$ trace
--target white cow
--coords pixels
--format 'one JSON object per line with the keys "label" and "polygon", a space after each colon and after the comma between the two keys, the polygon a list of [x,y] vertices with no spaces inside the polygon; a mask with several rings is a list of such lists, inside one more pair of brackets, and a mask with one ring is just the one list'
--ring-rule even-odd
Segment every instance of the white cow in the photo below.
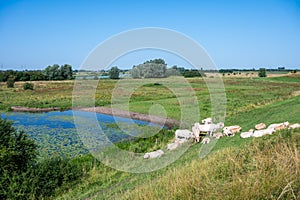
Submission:
{"label": "white cow", "polygon": [[210,143],[210,138],[206,137],[202,140],[201,144],[202,142],[202,144],[206,144]]}
{"label": "white cow", "polygon": [[161,150],[156,150],[158,151],[149,152],[144,155],[144,159],[148,159],[151,158],[149,159],[154,158],[160,157],[165,153]]}
{"label": "white cow", "polygon": [[286,128],[289,126],[289,122],[287,120],[287,122],[275,124],[272,124],[268,126],[268,129],[272,129],[272,128],[276,130],[276,131],[279,130]]}
{"label": "white cow", "polygon": [[241,131],[241,127],[237,125],[232,125],[234,126],[227,126],[223,128],[223,131],[224,135],[228,136],[232,136],[231,137],[235,135],[235,133],[239,132]]}
{"label": "white cow", "polygon": [[257,130],[253,132],[252,137],[261,137],[268,134],[269,135],[270,135],[275,132],[275,129],[273,128],[269,128],[267,129]]}
{"label": "white cow", "polygon": [[208,133],[211,137],[215,131],[216,132],[219,128],[220,129],[224,127],[224,123],[222,122],[221,122],[217,124],[203,124],[199,125],[199,129],[201,133],[202,132]]}
{"label": "white cow", "polygon": [[241,138],[248,138],[252,136],[254,132],[254,131],[255,130],[251,129],[247,132],[242,132],[240,135]]}
{"label": "white cow", "polygon": [[260,124],[255,125],[255,129],[258,130],[265,129],[266,127],[267,126],[263,123],[258,123]]}
{"label": "white cow", "polygon": [[242,128],[241,127],[237,125],[232,125],[234,126],[227,126],[223,128],[223,131],[230,131],[231,133],[235,133],[240,132]]}
{"label": "white cow", "polygon": [[190,131],[186,129],[182,130],[179,129],[175,131],[175,140],[182,138],[187,139],[194,138],[193,133]]}
{"label": "white cow", "polygon": [[192,131],[195,138],[195,142],[200,142],[200,134],[199,125],[198,124],[200,123],[196,123],[192,128]]}
{"label": "white cow", "polygon": [[289,129],[291,129],[300,128],[300,124],[296,123],[296,124],[289,125]]}
{"label": "white cow", "polygon": [[180,143],[178,142],[172,142],[174,143],[167,144],[167,149],[170,150],[170,151],[175,149],[179,147]]}
{"label": "white cow", "polygon": [[228,136],[231,137],[235,136],[235,133],[231,131],[228,129],[223,129],[223,132],[224,136]]}
{"label": "white cow", "polygon": [[203,125],[204,124],[212,124],[212,118],[207,118],[205,119],[204,119],[201,121]]}

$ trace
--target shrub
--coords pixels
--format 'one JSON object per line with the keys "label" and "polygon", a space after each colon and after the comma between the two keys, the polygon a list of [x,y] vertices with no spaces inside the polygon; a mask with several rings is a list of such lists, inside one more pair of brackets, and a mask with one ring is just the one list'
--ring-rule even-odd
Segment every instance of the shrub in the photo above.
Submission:
{"label": "shrub", "polygon": [[33,140],[31,140],[23,131],[18,131],[12,126],[12,122],[0,118],[0,199],[20,199],[20,193],[15,191],[17,187],[22,183],[22,174],[26,172],[35,161],[37,153],[36,149],[37,147]]}
{"label": "shrub", "polygon": [[119,79],[119,75],[120,71],[116,65],[114,68],[113,66],[109,72],[109,78],[112,79]]}
{"label": "shrub", "polygon": [[10,88],[14,88],[15,78],[14,76],[9,76],[9,78],[7,80],[7,87]]}
{"label": "shrub", "polygon": [[32,83],[27,83],[27,82],[23,84],[23,89],[26,90],[33,90],[34,86],[34,84]]}
{"label": "shrub", "polygon": [[54,196],[57,192],[61,192],[69,188],[77,182],[83,175],[83,166],[78,159],[53,158],[37,162],[36,158],[37,156],[37,146],[32,139],[28,138],[28,136],[21,131],[17,131],[12,125],[12,122],[0,118],[0,199],[43,199],[46,197]]}
{"label": "shrub", "polygon": [[264,68],[260,68],[259,71],[258,76],[261,77],[266,77],[267,76],[266,73],[266,69]]}
{"label": "shrub", "polygon": [[200,77],[205,76],[205,74],[201,74],[200,71],[191,69],[192,70],[186,70],[183,74],[183,75],[185,78],[196,77]]}

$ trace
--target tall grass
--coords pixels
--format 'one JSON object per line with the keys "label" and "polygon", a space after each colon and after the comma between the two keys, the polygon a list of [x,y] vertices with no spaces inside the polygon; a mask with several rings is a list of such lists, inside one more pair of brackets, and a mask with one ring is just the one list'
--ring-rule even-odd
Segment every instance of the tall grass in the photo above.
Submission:
{"label": "tall grass", "polygon": [[268,139],[264,138],[258,139],[254,141],[244,149],[236,148],[225,148],[203,160],[200,159],[194,160],[180,168],[173,168],[160,178],[154,180],[149,183],[139,186],[135,189],[116,196],[113,199],[300,199],[300,133],[298,129],[298,133],[287,131],[283,131]]}

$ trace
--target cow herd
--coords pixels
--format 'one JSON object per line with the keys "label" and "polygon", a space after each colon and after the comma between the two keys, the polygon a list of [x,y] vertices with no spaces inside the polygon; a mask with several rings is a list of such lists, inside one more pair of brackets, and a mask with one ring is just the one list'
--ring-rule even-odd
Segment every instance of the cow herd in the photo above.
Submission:
{"label": "cow herd", "polygon": [[[300,124],[294,124],[290,125],[289,122],[278,123],[276,124],[272,124],[267,127],[264,123],[260,123],[255,125],[255,129],[251,129],[246,132],[242,132],[241,133],[242,128],[238,125],[228,126],[224,126],[224,122],[220,122],[216,124],[213,123],[211,118],[206,118],[199,123],[195,123],[191,129],[191,131],[186,129],[179,129],[175,131],[175,140],[173,143],[167,144],[167,150],[171,151],[177,148],[182,144],[192,139],[199,144],[201,136],[205,136],[200,143],[205,144],[210,143],[211,138],[219,139],[224,136],[232,137],[237,133],[241,132],[239,136],[242,138],[257,137],[261,137],[265,135],[270,135],[279,130],[286,129],[291,129],[300,128]],[[165,153],[161,150],[156,150],[158,151],[149,152],[144,155],[144,159],[160,157]]]}

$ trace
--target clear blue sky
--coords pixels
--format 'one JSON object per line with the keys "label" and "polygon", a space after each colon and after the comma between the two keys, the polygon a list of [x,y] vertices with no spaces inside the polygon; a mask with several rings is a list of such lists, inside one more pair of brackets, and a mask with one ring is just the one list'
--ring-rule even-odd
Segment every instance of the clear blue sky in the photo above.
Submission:
{"label": "clear blue sky", "polygon": [[[61,1],[57,0],[46,1],[38,0],[0,0],[0,69],[42,69],[55,63],[62,64],[66,63],[71,64],[74,68],[78,68],[92,49],[111,36],[126,30],[145,27],[161,27],[176,30],[192,38],[205,48],[219,68],[248,68],[265,66],[276,68],[280,66],[300,69],[300,1],[292,0],[230,1],[222,0],[192,1],[150,0],[152,1],[100,0],[65,0]],[[133,56],[118,63],[120,68],[127,68],[144,61],[144,59],[159,57],[164,57],[169,65],[185,65],[180,59],[155,52],[149,53],[145,52],[143,55]]]}

